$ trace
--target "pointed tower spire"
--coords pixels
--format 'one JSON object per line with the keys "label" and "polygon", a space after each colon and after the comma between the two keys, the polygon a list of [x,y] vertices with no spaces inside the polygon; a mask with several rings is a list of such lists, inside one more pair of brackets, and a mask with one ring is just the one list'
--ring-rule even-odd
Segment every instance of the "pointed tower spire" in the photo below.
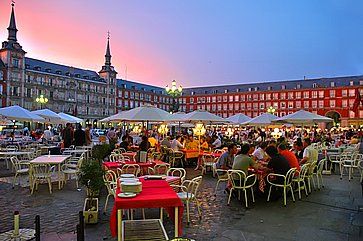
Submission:
{"label": "pointed tower spire", "polygon": [[11,41],[17,42],[17,38],[16,36],[18,29],[17,31],[16,24],[14,10],[14,1],[12,1],[12,5],[11,3],[12,9],[11,16],[9,26],[7,29],[8,29],[8,40]]}
{"label": "pointed tower spire", "polygon": [[107,45],[105,57],[105,65],[107,66],[111,66],[111,58],[110,49],[109,42],[110,36],[110,32],[107,32],[108,36],[107,37]]}

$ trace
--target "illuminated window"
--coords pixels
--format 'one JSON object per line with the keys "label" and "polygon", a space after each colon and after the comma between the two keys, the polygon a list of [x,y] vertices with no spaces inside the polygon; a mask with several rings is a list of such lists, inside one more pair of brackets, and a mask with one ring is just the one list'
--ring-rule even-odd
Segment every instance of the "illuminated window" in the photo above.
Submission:
{"label": "illuminated window", "polygon": [[330,107],[334,108],[335,106],[335,100],[330,100]]}

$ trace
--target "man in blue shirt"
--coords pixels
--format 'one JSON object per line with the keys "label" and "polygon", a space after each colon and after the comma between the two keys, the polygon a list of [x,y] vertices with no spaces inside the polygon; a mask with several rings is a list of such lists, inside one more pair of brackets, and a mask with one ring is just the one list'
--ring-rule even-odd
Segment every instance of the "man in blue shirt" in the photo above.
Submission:
{"label": "man in blue shirt", "polygon": [[228,151],[227,151],[221,155],[217,163],[216,164],[216,168],[219,169],[226,169],[224,170],[232,169],[233,161],[234,161],[234,157],[237,153],[237,148],[236,144],[230,144],[228,147]]}

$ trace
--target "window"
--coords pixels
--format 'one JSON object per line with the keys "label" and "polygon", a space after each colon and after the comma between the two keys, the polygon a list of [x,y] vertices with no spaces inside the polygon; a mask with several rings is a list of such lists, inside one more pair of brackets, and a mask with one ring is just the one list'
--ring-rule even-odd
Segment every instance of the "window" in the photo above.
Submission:
{"label": "window", "polygon": [[330,82],[330,87],[335,87],[335,82]]}
{"label": "window", "polygon": [[296,101],[295,105],[296,103],[296,108],[299,109],[301,108],[301,101]]}
{"label": "window", "polygon": [[241,101],[245,101],[245,95],[241,95]]}
{"label": "window", "polygon": [[214,95],[212,98],[212,102],[216,103],[214,102],[216,102],[216,97]]}
{"label": "window", "polygon": [[129,98],[129,93],[130,92],[126,91],[124,93],[124,98]]}
{"label": "window", "polygon": [[279,94],[277,93],[273,93],[273,98],[274,100],[279,99]]}
{"label": "window", "polygon": [[244,110],[245,108],[245,103],[241,103],[241,110]]}
{"label": "window", "polygon": [[239,100],[239,95],[235,95],[234,97],[234,101],[238,102]]}
{"label": "window", "polygon": [[317,84],[315,83],[313,83],[312,88],[317,88]]}
{"label": "window", "polygon": [[282,85],[281,88],[283,90],[287,89],[286,88],[286,85]]}
{"label": "window", "polygon": [[351,118],[355,118],[355,112],[353,111],[349,111],[349,117]]}
{"label": "window", "polygon": [[286,93],[281,93],[280,96],[281,99],[286,99]]}
{"label": "window", "polygon": [[318,96],[318,92],[316,91],[312,91],[312,98],[316,99]]}
{"label": "window", "polygon": [[[330,90],[330,97],[334,98],[335,96],[335,90]],[[333,83],[334,83],[334,82],[333,81]]]}
{"label": "window", "polygon": [[346,100],[342,100],[342,108],[346,108],[348,105],[348,101]]}
{"label": "window", "polygon": [[303,95],[305,99],[310,97],[310,93],[307,91],[305,91],[304,90]]}
{"label": "window", "polygon": [[234,106],[234,110],[239,110],[239,103],[235,103]]}
{"label": "window", "polygon": [[261,110],[265,109],[265,107],[264,103],[260,103],[260,108]]}
{"label": "window", "polygon": [[296,99],[301,99],[301,92],[295,92]]}
{"label": "window", "polygon": [[286,107],[286,102],[281,102],[280,104],[280,108],[283,109],[287,108]]}
{"label": "window", "polygon": [[254,94],[253,96],[253,100],[258,100],[258,94]]}
{"label": "window", "polygon": [[289,101],[288,103],[288,107],[289,109],[293,108],[293,101]]}
{"label": "window", "polygon": [[348,90],[344,89],[342,91],[342,97],[346,97],[347,95],[347,91]]}
{"label": "window", "polygon": [[[32,96],[32,90],[28,88],[26,90],[26,97],[31,98]],[[2,85],[1,84],[1,86],[2,86]]]}
{"label": "window", "polygon": [[354,81],[350,81],[350,86],[354,86]]}
{"label": "window", "polygon": [[223,102],[227,102],[227,98],[228,100],[227,96],[223,96]]}
{"label": "window", "polygon": [[324,96],[324,91],[319,91],[319,98],[324,98],[325,94]]}
{"label": "window", "polygon": [[317,101],[315,100],[313,101],[312,102],[312,108],[317,108]]}
{"label": "window", "polygon": [[324,106],[324,101],[323,100],[319,100],[319,108],[323,108]]}
{"label": "window", "polygon": [[349,96],[355,96],[355,89],[349,89]]}
{"label": "window", "polygon": [[297,89],[301,89],[301,84],[297,84],[297,88],[296,86]]}
{"label": "window", "polygon": [[253,109],[258,109],[258,103],[254,102],[253,105]]}
{"label": "window", "polygon": [[194,103],[194,98],[193,97],[189,99],[190,104],[191,103]]}
{"label": "window", "polygon": [[232,96],[229,96],[229,102],[233,102],[234,96],[230,95]]}
{"label": "window", "polygon": [[349,107],[353,107],[355,100],[354,99],[350,99],[349,102]]}
{"label": "window", "polygon": [[288,95],[288,99],[293,99],[294,97],[294,93],[293,92],[289,92]]}
{"label": "window", "polygon": [[266,100],[271,100],[271,93],[267,93],[266,96]]}
{"label": "window", "polygon": [[19,66],[19,60],[15,58],[14,58],[12,62],[13,66],[13,67],[18,68]]}
{"label": "window", "polygon": [[304,108],[309,108],[309,101],[304,101]]}
{"label": "window", "polygon": [[260,94],[259,96],[260,100],[264,100],[265,99],[264,96],[265,98],[264,94]]}

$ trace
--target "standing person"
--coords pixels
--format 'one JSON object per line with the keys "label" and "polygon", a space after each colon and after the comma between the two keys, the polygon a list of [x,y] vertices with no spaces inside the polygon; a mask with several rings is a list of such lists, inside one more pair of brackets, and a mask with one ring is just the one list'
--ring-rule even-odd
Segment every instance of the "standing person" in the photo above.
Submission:
{"label": "standing person", "polygon": [[50,127],[46,129],[45,128],[43,135],[43,137],[46,143],[49,143],[47,142],[51,141],[52,136],[53,138],[53,133],[51,132]]}
{"label": "standing person", "polygon": [[74,133],[74,142],[75,146],[84,146],[86,143],[86,135],[84,130],[82,130],[82,125],[80,124],[78,124],[76,131]]}
{"label": "standing person", "polygon": [[109,141],[113,141],[116,137],[117,139],[116,131],[115,133],[114,127],[111,127],[107,134],[107,139],[108,137]]}
{"label": "standing person", "polygon": [[91,145],[92,141],[92,140],[91,132],[92,124],[88,124],[86,130],[85,128],[86,143],[87,146]]}
{"label": "standing person", "polygon": [[72,144],[74,135],[73,130],[71,126],[71,123],[67,123],[65,128],[62,133],[62,137],[64,144],[64,148],[69,148]]}

